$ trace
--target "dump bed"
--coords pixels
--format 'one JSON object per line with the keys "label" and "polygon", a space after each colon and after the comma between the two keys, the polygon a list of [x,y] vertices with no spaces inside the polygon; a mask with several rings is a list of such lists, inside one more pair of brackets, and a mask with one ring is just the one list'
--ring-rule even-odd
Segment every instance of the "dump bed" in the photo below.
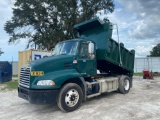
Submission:
{"label": "dump bed", "polygon": [[107,19],[105,22],[100,20],[99,18],[94,18],[94,19],[83,22],[84,23],[77,24],[73,27],[78,31],[79,35],[79,37],[84,39],[85,40],[90,41],[94,41],[96,44],[97,69],[101,70],[100,71],[117,74],[133,74],[134,62],[135,51],[133,50],[130,51],[125,48],[123,43],[119,43],[112,39],[112,29],[113,25]]}

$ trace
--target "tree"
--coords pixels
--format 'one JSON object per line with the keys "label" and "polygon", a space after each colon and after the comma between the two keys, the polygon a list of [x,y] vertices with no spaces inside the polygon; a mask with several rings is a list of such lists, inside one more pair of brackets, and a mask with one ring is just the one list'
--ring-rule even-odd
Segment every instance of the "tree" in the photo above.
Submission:
{"label": "tree", "polygon": [[74,24],[93,18],[97,12],[97,11],[102,10],[110,12],[113,12],[114,8],[114,5],[113,0],[51,0],[16,0],[14,5],[13,12],[13,16],[10,20],[6,22],[4,28],[6,32],[10,35],[9,43],[14,43],[19,41],[20,40],[27,39],[28,41],[27,47],[32,46],[30,47],[37,46],[38,46],[38,48],[51,50],[57,42],[76,37],[76,33],[73,28]]}
{"label": "tree", "polygon": [[0,57],[2,53],[3,54],[5,52],[1,51],[1,47],[0,50]]}
{"label": "tree", "polygon": [[160,56],[160,43],[158,44],[154,47],[152,49],[150,52],[150,56],[152,57],[156,57]]}

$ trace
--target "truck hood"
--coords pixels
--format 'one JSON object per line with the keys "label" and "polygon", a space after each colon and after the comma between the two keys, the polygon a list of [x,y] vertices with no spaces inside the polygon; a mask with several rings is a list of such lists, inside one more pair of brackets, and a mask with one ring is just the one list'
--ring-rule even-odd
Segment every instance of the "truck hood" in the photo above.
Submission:
{"label": "truck hood", "polygon": [[74,68],[73,61],[75,58],[75,56],[73,55],[60,55],[56,56],[53,56],[37,60],[36,60],[32,62],[31,62],[29,66],[30,66],[32,71],[43,71],[45,73],[61,70],[66,69]]}

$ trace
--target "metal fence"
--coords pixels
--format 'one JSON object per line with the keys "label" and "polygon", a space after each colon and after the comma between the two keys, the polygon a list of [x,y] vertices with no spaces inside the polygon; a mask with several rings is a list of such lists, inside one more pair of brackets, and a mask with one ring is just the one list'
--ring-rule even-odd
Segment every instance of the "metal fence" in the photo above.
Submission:
{"label": "metal fence", "polygon": [[12,67],[12,75],[18,75],[18,62],[17,61],[13,61],[12,63],[11,61]]}
{"label": "metal fence", "polygon": [[144,58],[140,57],[142,58],[135,58],[134,67],[134,71],[135,73],[140,72],[141,72],[145,69],[147,69],[153,72],[160,72],[160,57],[142,57]]}

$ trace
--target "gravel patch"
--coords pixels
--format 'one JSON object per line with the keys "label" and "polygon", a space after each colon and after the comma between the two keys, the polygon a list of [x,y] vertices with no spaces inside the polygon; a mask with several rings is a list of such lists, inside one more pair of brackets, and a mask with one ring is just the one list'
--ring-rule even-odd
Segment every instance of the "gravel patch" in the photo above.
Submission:
{"label": "gravel patch", "polygon": [[[133,79],[133,86],[129,93],[127,94],[122,94],[115,92],[103,94],[100,96],[93,98],[87,100],[86,102],[82,103],[81,107],[77,110],[69,113],[65,113],[60,110],[56,105],[36,105],[28,103],[29,102],[18,97],[17,92],[17,90],[7,91],[0,91],[0,120],[45,120],[43,119],[52,120],[160,120],[160,77],[157,77],[152,80],[142,79],[142,77],[134,76]],[[0,87],[0,90],[4,88]]]}

